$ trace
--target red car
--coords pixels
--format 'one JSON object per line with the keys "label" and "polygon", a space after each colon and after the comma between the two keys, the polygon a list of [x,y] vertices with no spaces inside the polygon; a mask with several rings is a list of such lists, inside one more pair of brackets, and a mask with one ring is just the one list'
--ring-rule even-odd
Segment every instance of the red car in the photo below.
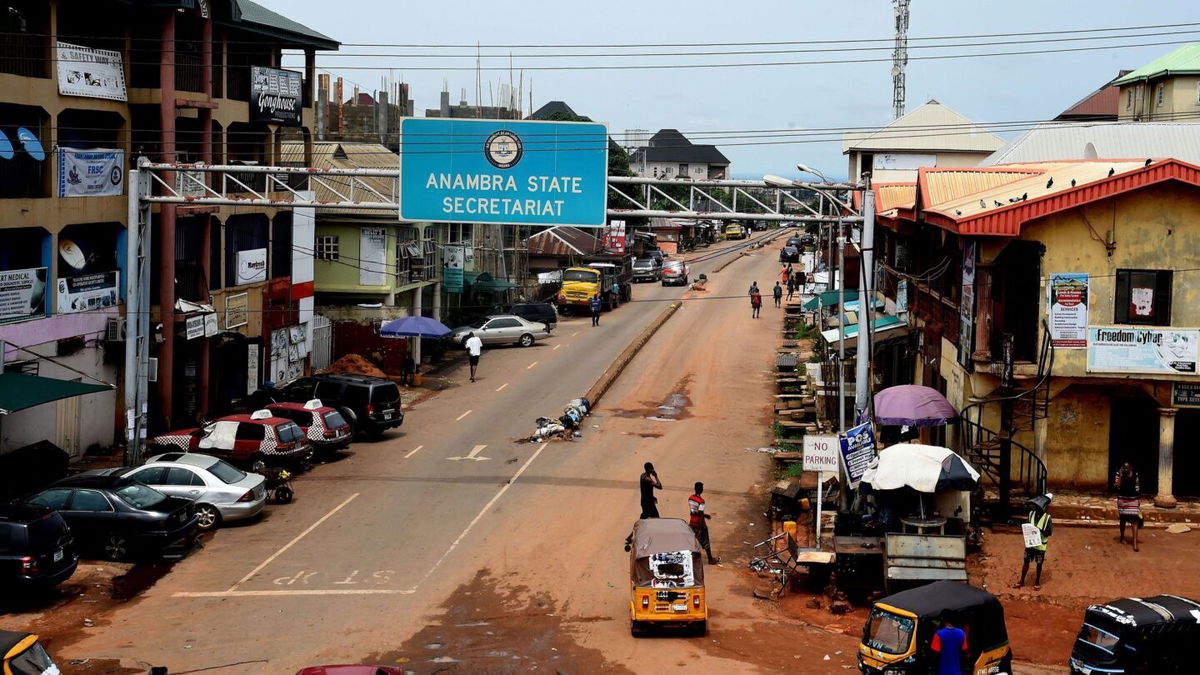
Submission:
{"label": "red car", "polygon": [[257,472],[269,465],[294,465],[307,463],[312,457],[312,448],[305,434],[294,421],[276,416],[269,410],[259,410],[251,414],[240,414],[220,418],[199,429],[188,429],[175,431],[155,437],[151,442],[158,448],[175,449],[189,452],[198,451],[246,466]]}
{"label": "red car", "polygon": [[335,408],[323,405],[321,399],[313,399],[303,404],[290,402],[275,403],[265,406],[274,416],[291,420],[297,424],[305,434],[315,451],[319,453],[330,453],[348,446],[352,438],[352,429],[341,413]]}

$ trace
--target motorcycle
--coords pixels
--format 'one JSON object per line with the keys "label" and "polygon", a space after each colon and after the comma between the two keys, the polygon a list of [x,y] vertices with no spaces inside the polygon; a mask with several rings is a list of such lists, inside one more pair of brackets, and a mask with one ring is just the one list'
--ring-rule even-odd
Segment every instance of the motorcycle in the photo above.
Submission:
{"label": "motorcycle", "polygon": [[261,472],[265,479],[265,487],[267,492],[268,502],[276,504],[288,504],[294,499],[294,490],[291,483],[292,473],[283,468],[267,467]]}

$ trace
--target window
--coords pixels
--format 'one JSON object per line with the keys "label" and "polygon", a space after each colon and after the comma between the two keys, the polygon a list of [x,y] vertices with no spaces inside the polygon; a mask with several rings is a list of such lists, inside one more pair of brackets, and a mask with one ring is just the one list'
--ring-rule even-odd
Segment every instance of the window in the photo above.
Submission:
{"label": "window", "polygon": [[120,488],[115,491],[116,496],[129,505],[137,509],[148,510],[159,504],[167,499],[166,495],[149,487],[135,483]]}
{"label": "window", "polygon": [[256,423],[240,423],[236,432],[235,439],[237,440],[260,441],[264,439],[264,426]]}
{"label": "window", "polygon": [[1171,324],[1171,301],[1173,272],[1169,270],[1117,270],[1114,315],[1114,322],[1121,324],[1134,324],[1164,326]]}
{"label": "window", "polygon": [[104,495],[98,492],[90,490],[76,490],[71,505],[71,511],[105,512],[114,510]]}
{"label": "window", "polygon": [[417,241],[417,234],[415,228],[407,227],[402,227],[397,230],[397,282],[402,285],[420,280],[414,276],[414,268],[422,265],[422,253]]}
{"label": "window", "polygon": [[329,260],[334,261],[339,260],[339,237],[336,235],[321,235],[316,238],[315,258],[319,260]]}
{"label": "window", "polygon": [[1125,106],[1125,110],[1132,110],[1134,92],[1131,87],[1127,92]]}
{"label": "window", "polygon": [[504,319],[498,319],[494,320],[487,325],[485,329],[498,329],[519,327],[521,324],[516,319],[506,318]]}
{"label": "window", "polygon": [[1163,104],[1164,100],[1165,84],[1161,83],[1157,86],[1156,101],[1156,106],[1160,108]]}
{"label": "window", "polygon": [[172,467],[167,470],[166,479],[163,485],[180,486],[203,486],[204,482],[198,475],[189,469],[178,467]]}
{"label": "window", "polygon": [[683,176],[687,176],[689,173],[689,165],[684,163],[680,163],[678,167],[678,175]]}
{"label": "window", "polygon": [[164,476],[166,471],[166,467],[151,467],[132,474],[128,477],[147,485],[159,485],[163,484]]}
{"label": "window", "polygon": [[208,471],[226,484],[234,484],[244,480],[247,476],[245,473],[222,460],[218,460],[217,462],[208,468]]}
{"label": "window", "polygon": [[71,489],[60,489],[47,490],[28,500],[28,503],[45,507],[56,510],[60,510],[64,508],[71,494]]}
{"label": "window", "polygon": [[[436,279],[440,268],[436,260],[437,254],[437,243],[431,238],[426,238],[423,243],[423,273],[421,278],[427,281]],[[432,238],[433,228],[429,228],[427,231]]]}

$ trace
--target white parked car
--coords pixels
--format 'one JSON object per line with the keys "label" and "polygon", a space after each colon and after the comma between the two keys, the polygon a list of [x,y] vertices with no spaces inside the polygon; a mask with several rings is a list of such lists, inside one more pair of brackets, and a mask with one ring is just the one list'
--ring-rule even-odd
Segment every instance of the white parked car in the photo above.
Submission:
{"label": "white parked car", "polygon": [[550,337],[550,331],[546,324],[538,322],[532,322],[515,315],[490,315],[467,326],[455,329],[450,337],[455,343],[464,344],[469,334],[473,332],[485,345],[514,344],[524,347],[532,346],[536,340]]}
{"label": "white parked car", "polygon": [[224,521],[235,521],[254,517],[262,511],[266,500],[265,478],[258,474],[245,472],[218,458],[198,453],[170,452],[150,457],[144,465],[132,468],[104,469],[90,473],[117,475],[138,481],[170,496],[185,498],[194,501],[199,529],[206,530],[214,528]]}

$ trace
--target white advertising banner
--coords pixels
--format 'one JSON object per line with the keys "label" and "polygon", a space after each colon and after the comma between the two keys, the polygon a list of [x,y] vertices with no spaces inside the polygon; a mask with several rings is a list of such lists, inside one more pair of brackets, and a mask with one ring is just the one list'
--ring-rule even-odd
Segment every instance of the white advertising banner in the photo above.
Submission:
{"label": "white advertising banner", "polygon": [[97,98],[120,101],[127,101],[127,93],[121,56],[119,52],[85,47],[62,42],[57,42],[57,66],[58,90],[60,95]]}
{"label": "white advertising banner", "polygon": [[1047,304],[1049,315],[1049,327],[1054,348],[1082,349],[1087,347],[1087,333],[1089,290],[1089,275],[1085,273],[1056,273],[1050,275],[1050,282],[1047,286]]}
{"label": "white advertising banner", "polygon": [[366,286],[382,286],[386,284],[387,237],[385,228],[379,227],[363,227],[360,231],[360,240],[359,285]]}
{"label": "white advertising banner", "polygon": [[249,302],[247,292],[227,296],[225,302],[225,329],[231,329],[242,326],[247,325],[248,321]]}
{"label": "white advertising banner", "polygon": [[0,271],[0,322],[43,316],[45,312],[47,269],[43,267],[18,270]]}
{"label": "white advertising banner", "polygon": [[1115,327],[1089,327],[1087,346],[1087,372],[1092,373],[1112,373],[1177,374],[1197,374],[1197,343],[1200,339],[1200,329],[1182,329],[1138,328],[1126,326]]}
{"label": "white advertising banner", "polygon": [[123,194],[125,167],[124,154],[123,150],[103,149],[82,150],[71,148],[59,148],[58,197],[118,196]]}
{"label": "white advertising banner", "polygon": [[205,320],[203,315],[186,317],[185,326],[185,333],[187,341],[205,336]]}
{"label": "white advertising banner", "polygon": [[265,281],[267,277],[267,248],[237,251],[237,271],[236,286]]}
{"label": "white advertising banner", "polygon": [[120,271],[111,271],[57,279],[57,313],[73,313],[117,306],[120,302],[119,289]]}

